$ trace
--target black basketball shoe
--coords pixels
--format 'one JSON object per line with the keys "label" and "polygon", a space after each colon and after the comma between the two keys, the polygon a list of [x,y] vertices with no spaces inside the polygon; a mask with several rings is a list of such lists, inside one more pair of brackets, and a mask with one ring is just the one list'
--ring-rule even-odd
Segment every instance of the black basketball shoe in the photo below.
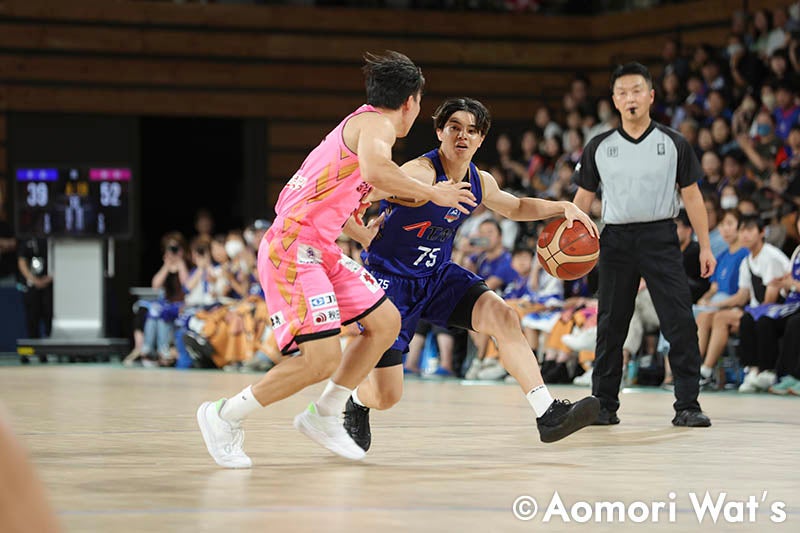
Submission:
{"label": "black basketball shoe", "polygon": [[369,408],[361,406],[355,403],[350,396],[346,404],[344,415],[344,428],[357,445],[362,448],[365,452],[370,448],[371,442],[371,434],[369,422]]}
{"label": "black basketball shoe", "polygon": [[620,420],[617,415],[615,411],[610,411],[605,408],[601,408],[596,419],[592,423],[592,425],[615,425],[620,423]]}
{"label": "black basketball shoe", "polygon": [[548,409],[546,413],[537,419],[537,424],[542,442],[549,443],[557,441],[585,427],[595,421],[600,410],[600,402],[595,396],[589,396],[573,404],[568,401],[555,400]]}
{"label": "black basketball shoe", "polygon": [[693,409],[686,409],[677,412],[672,422],[673,426],[688,427],[709,427],[712,425],[709,417],[699,410]]}

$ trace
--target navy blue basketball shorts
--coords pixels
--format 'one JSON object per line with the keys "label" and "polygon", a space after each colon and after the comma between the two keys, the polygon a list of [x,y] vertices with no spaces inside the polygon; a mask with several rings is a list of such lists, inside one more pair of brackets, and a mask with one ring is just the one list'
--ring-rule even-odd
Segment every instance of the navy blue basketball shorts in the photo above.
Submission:
{"label": "navy blue basketball shorts", "polygon": [[482,278],[452,262],[447,262],[431,276],[416,278],[398,276],[375,269],[369,269],[389,298],[399,311],[402,318],[402,325],[398,338],[390,349],[386,351],[376,366],[380,368],[402,364],[402,357],[415,333],[418,321],[422,319],[440,327],[455,327],[472,330],[472,311],[477,300],[485,292],[490,290]]}

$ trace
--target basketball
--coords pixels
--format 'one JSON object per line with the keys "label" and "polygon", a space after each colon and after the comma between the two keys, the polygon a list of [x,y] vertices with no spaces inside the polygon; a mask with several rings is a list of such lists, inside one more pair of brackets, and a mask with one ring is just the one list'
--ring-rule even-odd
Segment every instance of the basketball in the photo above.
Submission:
{"label": "basketball", "polygon": [[539,262],[548,273],[557,278],[564,280],[572,280],[580,278],[590,272],[597,262],[599,257],[599,240],[592,236],[584,224],[578,221],[574,222],[572,228],[567,228],[567,221],[564,217],[549,222],[542,232],[538,240],[537,255]]}

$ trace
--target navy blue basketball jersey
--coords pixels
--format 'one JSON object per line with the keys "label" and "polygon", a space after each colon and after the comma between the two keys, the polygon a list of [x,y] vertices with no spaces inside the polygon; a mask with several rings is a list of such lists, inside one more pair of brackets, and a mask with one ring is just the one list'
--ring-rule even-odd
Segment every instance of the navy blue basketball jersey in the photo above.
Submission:
{"label": "navy blue basketball jersey", "polygon": [[[393,198],[380,202],[381,210],[386,216],[381,228],[367,251],[362,256],[365,265],[369,268],[406,277],[419,277],[431,275],[442,265],[450,260],[456,231],[468,215],[461,213],[458,209],[439,206],[431,202],[412,203]],[[471,162],[467,176],[478,205],[482,200],[482,180],[479,169]],[[436,172],[436,182],[447,181],[447,177],[440,159],[439,149],[434,149],[423,156],[431,161]],[[467,206],[471,213],[474,208]]]}

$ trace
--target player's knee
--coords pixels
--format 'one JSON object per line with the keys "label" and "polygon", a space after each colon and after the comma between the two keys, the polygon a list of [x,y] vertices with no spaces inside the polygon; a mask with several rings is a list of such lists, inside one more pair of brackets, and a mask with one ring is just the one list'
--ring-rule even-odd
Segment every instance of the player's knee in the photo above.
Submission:
{"label": "player's knee", "polygon": [[402,397],[403,391],[402,385],[398,387],[388,387],[380,391],[380,392],[377,398],[375,409],[380,410],[385,410],[390,408],[399,403]]}
{"label": "player's knee", "polygon": [[379,329],[380,333],[387,338],[392,340],[396,339],[400,332],[402,319],[400,313],[394,305],[389,306],[384,306],[378,321]]}
{"label": "player's knee", "polygon": [[521,331],[519,317],[515,310],[503,302],[499,302],[492,306],[489,311],[490,319],[489,323],[491,331],[486,331],[497,338],[506,336],[518,330]]}

